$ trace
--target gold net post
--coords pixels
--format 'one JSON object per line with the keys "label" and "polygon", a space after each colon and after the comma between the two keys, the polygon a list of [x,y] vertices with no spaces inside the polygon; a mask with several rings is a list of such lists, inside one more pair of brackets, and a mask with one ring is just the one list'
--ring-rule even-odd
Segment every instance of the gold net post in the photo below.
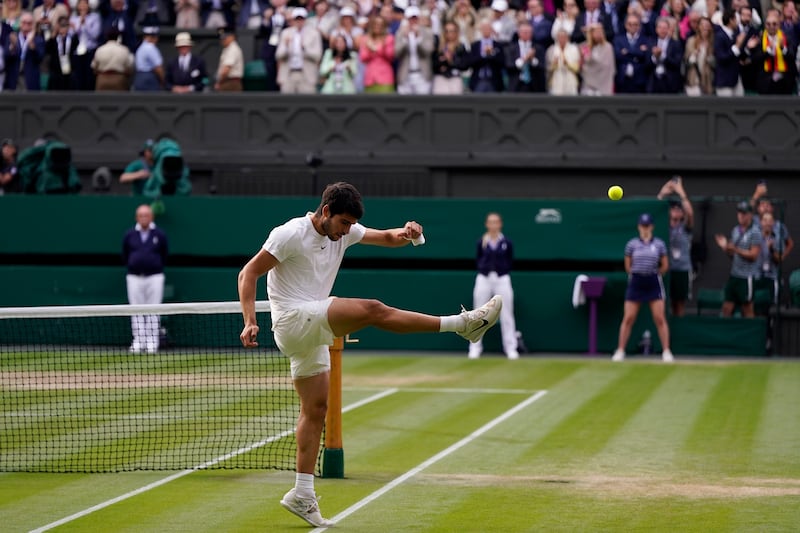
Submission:
{"label": "gold net post", "polygon": [[323,459],[322,478],[344,478],[344,459],[342,439],[342,353],[344,345],[344,338],[336,337],[333,344],[329,349],[331,365],[328,404],[327,410]]}

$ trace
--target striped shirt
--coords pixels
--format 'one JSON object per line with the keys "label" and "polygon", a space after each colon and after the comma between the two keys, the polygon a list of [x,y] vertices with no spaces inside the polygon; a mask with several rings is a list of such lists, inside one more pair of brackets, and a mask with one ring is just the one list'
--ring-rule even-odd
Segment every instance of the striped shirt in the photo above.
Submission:
{"label": "striped shirt", "polygon": [[631,273],[646,275],[654,275],[659,273],[660,258],[667,255],[667,250],[664,241],[658,238],[654,238],[650,241],[646,242],[639,237],[629,240],[625,248],[625,257],[631,257]]}
{"label": "striped shirt", "polygon": [[[749,251],[753,245],[761,246],[763,239],[760,231],[755,224],[751,224],[747,229],[737,225],[732,231],[730,241],[737,249]],[[758,258],[752,261],[745,259],[738,254],[734,254],[731,267],[731,276],[741,278],[758,277],[760,264]]]}

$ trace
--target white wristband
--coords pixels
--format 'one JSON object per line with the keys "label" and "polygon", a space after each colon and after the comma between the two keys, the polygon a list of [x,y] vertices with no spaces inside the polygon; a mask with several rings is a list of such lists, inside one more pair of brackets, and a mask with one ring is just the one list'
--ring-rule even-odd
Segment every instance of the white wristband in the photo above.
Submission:
{"label": "white wristband", "polygon": [[411,240],[413,246],[415,246],[424,245],[426,241],[425,242],[425,238],[423,234],[420,234],[417,238],[409,239],[407,240]]}

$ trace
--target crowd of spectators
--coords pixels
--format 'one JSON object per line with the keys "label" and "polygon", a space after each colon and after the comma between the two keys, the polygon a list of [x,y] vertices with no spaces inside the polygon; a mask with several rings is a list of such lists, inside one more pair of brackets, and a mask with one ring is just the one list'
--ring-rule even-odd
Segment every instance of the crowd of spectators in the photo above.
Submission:
{"label": "crowd of spectators", "polygon": [[[3,0],[0,28],[0,84],[3,90],[168,90],[176,93],[202,90],[241,91],[245,63],[235,37],[237,28],[258,32],[268,92],[342,94],[374,92],[409,94],[456,94],[466,92],[547,92],[552,94],[683,93],[690,95],[797,94],[800,21],[794,1],[756,0],[654,0],[327,0]],[[174,42],[178,49],[192,46],[192,29],[221,29],[222,54],[218,71],[206,73],[204,65],[176,61],[171,77],[158,49],[159,28],[167,25],[186,31]],[[174,83],[174,74],[183,74],[181,84]]]}

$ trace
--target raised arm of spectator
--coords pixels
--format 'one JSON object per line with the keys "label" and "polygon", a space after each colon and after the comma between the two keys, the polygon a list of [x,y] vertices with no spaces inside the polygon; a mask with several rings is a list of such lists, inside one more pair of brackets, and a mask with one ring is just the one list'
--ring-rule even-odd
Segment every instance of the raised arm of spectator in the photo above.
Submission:
{"label": "raised arm of spectator", "polygon": [[673,181],[674,185],[674,191],[679,197],[684,213],[684,221],[687,229],[691,229],[693,227],[694,217],[693,208],[688,196],[683,186],[683,182],[681,176],[677,176],[677,182]]}

